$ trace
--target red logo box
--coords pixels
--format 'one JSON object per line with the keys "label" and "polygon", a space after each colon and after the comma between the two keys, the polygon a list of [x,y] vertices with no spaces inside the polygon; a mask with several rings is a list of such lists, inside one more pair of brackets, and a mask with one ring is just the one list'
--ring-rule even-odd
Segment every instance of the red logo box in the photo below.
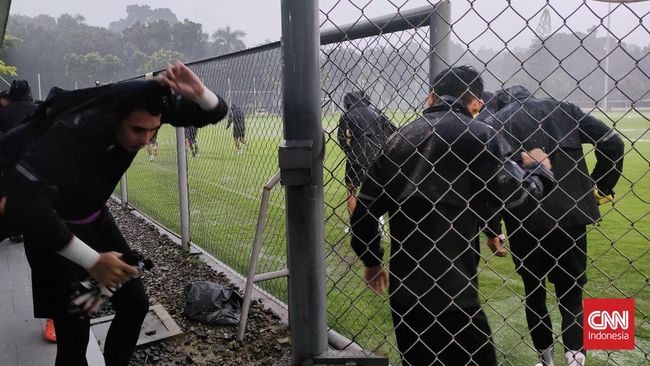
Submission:
{"label": "red logo box", "polygon": [[583,304],[584,348],[590,350],[633,350],[635,345],[634,342],[634,327],[635,323],[634,318],[634,299],[623,299],[619,298],[607,299],[597,299],[583,299]]}

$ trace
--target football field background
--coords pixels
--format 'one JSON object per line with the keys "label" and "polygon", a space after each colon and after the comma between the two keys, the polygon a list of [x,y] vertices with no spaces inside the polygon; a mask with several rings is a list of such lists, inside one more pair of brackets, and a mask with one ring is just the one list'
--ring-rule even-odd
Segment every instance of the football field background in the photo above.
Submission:
{"label": "football field background", "polygon": [[[636,302],[636,350],[609,352],[601,351],[589,352],[589,365],[640,365],[649,363],[650,343],[650,289],[648,281],[650,269],[650,122],[647,116],[614,112],[605,117],[600,114],[594,114],[615,127],[626,143],[624,172],[616,188],[617,197],[614,204],[602,206],[603,222],[588,229],[588,282],[585,289],[585,297],[633,297]],[[277,170],[277,149],[282,137],[282,117],[273,115],[247,116],[247,144],[242,155],[236,154],[231,129],[225,129],[225,121],[198,131],[200,154],[197,158],[188,155],[192,240],[240,273],[246,274],[260,204],[261,188]],[[343,182],[345,159],[336,142],[336,125],[339,115],[326,115],[323,122],[327,141],[325,160],[325,230],[328,296],[328,325],[366,348],[391,355],[392,364],[398,364],[387,298],[375,295],[365,288],[362,263],[357,260],[349,245],[350,237],[346,230],[348,217],[345,204],[346,193]],[[507,365],[533,365],[535,357],[524,317],[523,286],[510,258],[494,258],[484,245],[479,275],[481,297],[492,328],[500,359]],[[171,126],[163,126],[158,135],[159,157],[151,162],[145,150],[141,151],[128,172],[129,201],[136,208],[176,232],[180,230],[179,219],[175,132]],[[277,270],[286,267],[284,200],[282,187],[278,185],[272,192],[258,273]],[[554,326],[557,334],[555,361],[564,360],[559,331],[559,311],[555,305],[553,288],[548,286]],[[276,279],[261,285],[282,300],[287,301],[286,279]],[[413,119],[414,113],[388,113],[393,122],[402,125]],[[590,169],[595,160],[591,145],[584,145]]]}

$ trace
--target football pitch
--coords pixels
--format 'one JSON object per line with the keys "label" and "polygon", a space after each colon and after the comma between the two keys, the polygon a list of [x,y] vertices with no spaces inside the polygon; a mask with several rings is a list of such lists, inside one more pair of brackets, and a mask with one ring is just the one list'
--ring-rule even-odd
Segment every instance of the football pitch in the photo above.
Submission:
{"label": "football pitch", "polygon": [[[650,287],[648,281],[650,270],[650,123],[648,115],[609,113],[607,117],[596,115],[616,128],[626,144],[624,170],[615,190],[617,194],[615,203],[601,206],[602,222],[588,229],[588,282],[585,288],[585,297],[607,298],[634,297],[636,309],[636,349],[632,351],[589,351],[589,365],[647,365],[650,352]],[[282,117],[273,115],[247,116],[246,145],[243,155],[236,154],[231,129],[225,129],[225,121],[199,130],[198,139],[200,154],[196,157],[188,156],[191,226],[192,240],[238,272],[246,274],[260,204],[261,188],[278,169],[277,152],[282,136]],[[328,325],[368,349],[390,355],[393,364],[399,364],[387,298],[375,295],[365,288],[362,263],[357,260],[349,245],[350,237],[346,230],[348,218],[345,204],[346,194],[343,182],[345,161],[343,153],[336,143],[337,115],[327,115],[323,120],[327,142],[324,166],[325,216],[325,234],[328,299]],[[479,275],[479,289],[492,329],[499,359],[506,365],[532,365],[536,359],[524,317],[523,286],[510,258],[495,258],[484,245]],[[127,173],[129,200],[133,206],[176,232],[180,231],[175,133],[173,128],[165,125],[158,134],[159,157],[151,162],[145,150],[141,151]],[[258,273],[278,270],[286,267],[285,226],[283,191],[279,184],[272,192]],[[563,360],[558,309],[555,304],[553,288],[548,286],[554,328],[556,332],[555,360]],[[277,279],[261,284],[278,298],[287,301],[286,279]],[[414,113],[391,113],[388,117],[399,126],[413,119]],[[595,160],[592,145],[584,145],[590,170]]]}

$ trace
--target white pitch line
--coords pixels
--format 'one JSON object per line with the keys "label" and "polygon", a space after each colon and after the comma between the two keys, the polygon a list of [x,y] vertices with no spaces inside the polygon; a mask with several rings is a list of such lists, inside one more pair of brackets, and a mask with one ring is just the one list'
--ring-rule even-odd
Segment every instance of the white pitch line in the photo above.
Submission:
{"label": "white pitch line", "polygon": [[[261,198],[261,194],[262,186],[260,186],[260,197],[255,197],[249,194],[232,189],[218,183],[206,180],[207,179],[200,178],[188,173],[188,177],[201,182],[221,189],[226,191],[240,196],[246,198],[259,202],[260,202]],[[150,166],[157,169],[166,171],[176,173],[176,170],[166,168],[166,167],[155,164],[155,165]],[[283,205],[278,204],[273,202],[269,202],[269,205],[280,209],[284,209]]]}

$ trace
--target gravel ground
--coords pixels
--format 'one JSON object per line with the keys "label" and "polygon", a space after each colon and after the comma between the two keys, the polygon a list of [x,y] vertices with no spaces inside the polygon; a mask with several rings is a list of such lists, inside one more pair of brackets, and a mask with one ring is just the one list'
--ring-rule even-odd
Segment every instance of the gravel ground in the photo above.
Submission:
{"label": "gravel ground", "polygon": [[[280,323],[277,316],[259,302],[254,301],[250,311],[245,340],[241,342],[236,340],[237,326],[209,326],[187,319],[182,313],[184,305],[184,286],[194,281],[204,280],[228,285],[232,285],[224,274],[216,272],[196,257],[184,254],[176,244],[143,219],[122,210],[115,203],[108,203],[111,211],[123,234],[132,248],[137,250],[154,261],[154,268],[143,279],[151,304],[162,304],[183,331],[184,335],[146,347],[138,349],[131,360],[130,365],[285,365],[291,363],[289,337],[287,327]],[[102,316],[110,313],[110,308],[106,308],[96,316]]]}

